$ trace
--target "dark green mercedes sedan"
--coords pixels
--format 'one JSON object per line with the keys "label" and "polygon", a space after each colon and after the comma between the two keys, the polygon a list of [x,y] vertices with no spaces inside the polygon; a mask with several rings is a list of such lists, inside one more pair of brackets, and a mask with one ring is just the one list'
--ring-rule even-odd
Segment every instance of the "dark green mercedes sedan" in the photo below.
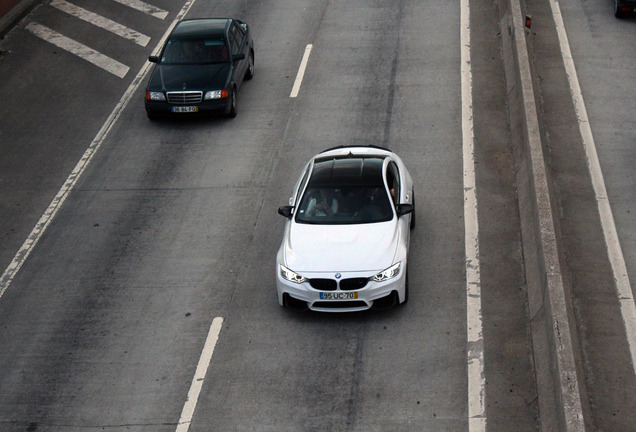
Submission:
{"label": "dark green mercedes sedan", "polygon": [[155,63],[145,94],[145,108],[149,118],[154,119],[161,115],[190,115],[197,113],[217,112],[233,118],[238,112],[237,94],[244,80],[252,79],[254,72],[254,45],[248,25],[240,20],[229,18],[200,18],[183,20],[179,22],[169,36],[159,56],[150,56],[149,61]]}

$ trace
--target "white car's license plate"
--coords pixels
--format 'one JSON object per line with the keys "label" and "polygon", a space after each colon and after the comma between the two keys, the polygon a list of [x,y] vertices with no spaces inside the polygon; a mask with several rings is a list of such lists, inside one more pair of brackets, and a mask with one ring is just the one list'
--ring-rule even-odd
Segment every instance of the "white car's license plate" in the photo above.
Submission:
{"label": "white car's license plate", "polygon": [[189,113],[198,112],[198,106],[173,106],[172,108],[172,112],[177,113]]}
{"label": "white car's license plate", "polygon": [[358,298],[358,292],[320,292],[320,300],[352,300]]}

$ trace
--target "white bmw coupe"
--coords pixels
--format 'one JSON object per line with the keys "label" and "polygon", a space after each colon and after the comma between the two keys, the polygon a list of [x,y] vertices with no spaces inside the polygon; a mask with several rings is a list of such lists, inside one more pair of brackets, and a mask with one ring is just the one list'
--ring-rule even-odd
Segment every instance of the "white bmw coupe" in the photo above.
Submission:
{"label": "white bmw coupe", "polygon": [[378,147],[344,146],[327,150],[312,158],[305,166],[287,206],[280,207],[278,212],[287,218],[283,239],[277,255],[276,272],[278,302],[292,309],[331,312],[349,312],[370,309],[383,309],[408,301],[408,254],[411,229],[415,227],[415,212],[412,179],[401,159],[390,150]]}

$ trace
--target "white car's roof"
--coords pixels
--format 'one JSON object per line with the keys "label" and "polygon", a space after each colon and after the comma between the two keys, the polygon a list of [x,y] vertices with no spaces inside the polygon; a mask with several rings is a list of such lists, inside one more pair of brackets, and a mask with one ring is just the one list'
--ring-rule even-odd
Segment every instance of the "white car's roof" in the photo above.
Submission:
{"label": "white car's roof", "polygon": [[314,159],[318,159],[326,157],[343,157],[352,154],[356,156],[373,156],[375,155],[383,157],[394,155],[390,150],[384,148],[372,146],[341,146],[340,147],[336,147],[324,151],[314,157]]}

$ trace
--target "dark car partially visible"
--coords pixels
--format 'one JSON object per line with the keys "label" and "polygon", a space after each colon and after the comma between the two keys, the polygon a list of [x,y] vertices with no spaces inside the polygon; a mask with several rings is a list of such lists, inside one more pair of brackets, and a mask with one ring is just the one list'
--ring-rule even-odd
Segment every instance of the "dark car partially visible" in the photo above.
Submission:
{"label": "dark car partially visible", "polygon": [[630,13],[636,12],[636,0],[614,0],[614,13],[615,17],[620,18],[624,17]]}
{"label": "dark car partially visible", "polygon": [[169,36],[159,56],[150,56],[149,61],[155,63],[145,94],[145,108],[149,118],[153,119],[160,115],[185,115],[197,113],[216,112],[234,118],[238,112],[237,95],[244,80],[252,79],[254,72],[254,45],[248,25],[240,20],[229,18],[201,18],[180,21]]}

